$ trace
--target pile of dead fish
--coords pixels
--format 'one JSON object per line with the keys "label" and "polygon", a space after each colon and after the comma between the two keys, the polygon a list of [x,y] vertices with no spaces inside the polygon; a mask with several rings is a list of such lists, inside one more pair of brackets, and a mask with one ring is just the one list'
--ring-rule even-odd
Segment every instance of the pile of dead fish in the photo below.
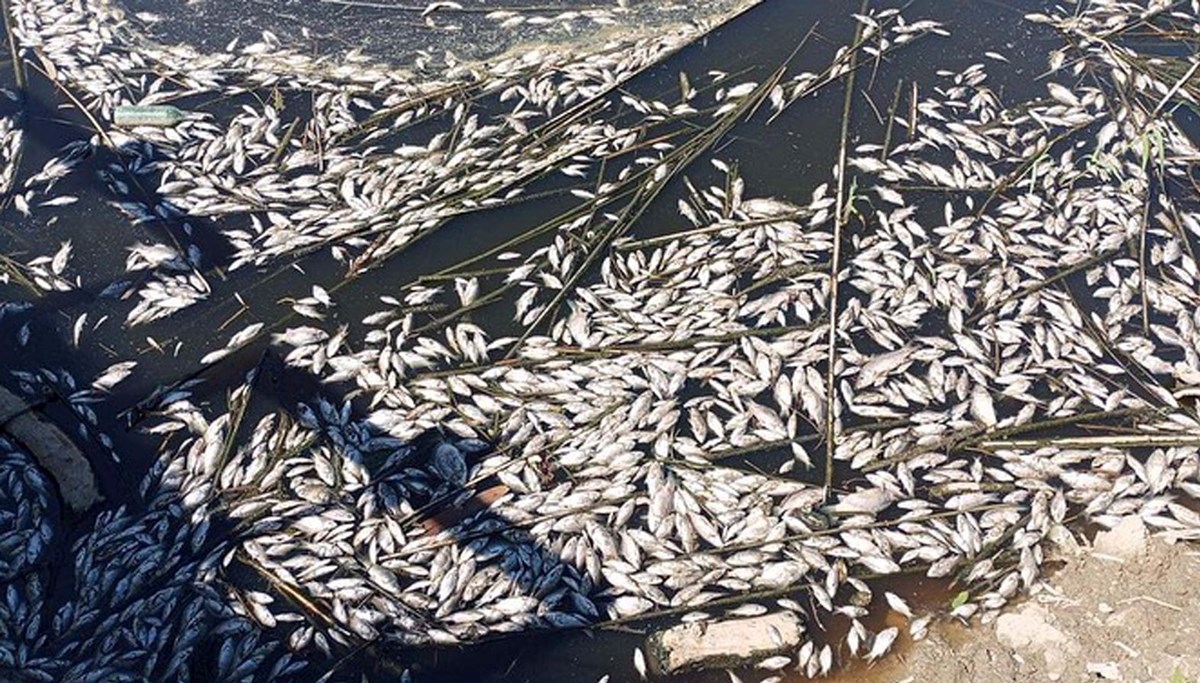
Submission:
{"label": "pile of dead fish", "polygon": [[[72,545],[60,526],[51,484],[41,475],[30,457],[14,444],[1,438],[0,483],[3,487],[4,565],[0,578],[5,590],[0,606],[0,674],[13,681],[94,681],[190,680],[189,668],[197,648],[219,648],[219,656],[212,659],[216,680],[234,681],[258,675],[264,680],[277,680],[303,668],[305,663],[232,611],[225,598],[213,589],[222,542],[206,538],[206,523],[180,513],[178,490],[166,488],[144,490],[148,508],[134,514],[124,508],[100,513],[91,532]],[[53,571],[54,561],[74,566],[75,593],[66,601],[54,600],[49,589],[59,574]]]}
{"label": "pile of dead fish", "polygon": [[[792,201],[753,196],[733,166],[714,160],[723,180],[679,199],[680,228],[640,240],[629,229],[643,207],[737,117],[778,113],[854,70],[854,48],[886,53],[941,26],[884,9],[858,18],[861,41],[838,52],[824,72],[729,84],[720,73],[673,105],[621,95],[638,119],[608,124],[598,97],[673,47],[669,39],[564,65],[548,55],[505,63],[469,83],[414,85],[353,62],[334,72],[287,60],[272,42],[190,60],[151,88],[223,93],[230,68],[261,88],[280,82],[317,92],[314,119],[290,128],[272,105],[174,129],[120,134],[137,164],[153,159],[171,208],[126,204],[137,220],[172,213],[245,218],[225,235],[242,265],[262,266],[315,249],[331,249],[358,277],[457,214],[502,204],[536,176],[587,173],[608,158],[611,176],[532,238],[444,279],[403,285],[354,329],[325,320],[337,294],[318,286],[295,307],[308,321],[272,330],[290,365],[368,400],[364,412],[322,399],[249,420],[257,375],[231,393],[226,410],[206,408],[185,383],[155,396],[156,432],[171,440],[143,486],[147,510],[107,510],[72,550],[78,593],[46,619],[44,566],[58,526],[47,485],[16,447],[3,441],[4,537],[40,539],[0,577],[6,587],[0,665],[45,680],[181,680],[197,650],[217,650],[218,680],[279,679],[300,669],[313,649],[332,655],[375,640],[410,646],[462,643],[523,631],[597,626],[662,614],[691,619],[789,609],[814,625],[827,613],[850,619],[845,645],[813,638],[772,666],[824,675],[845,655],[878,658],[896,641],[898,628],[867,629],[873,579],[906,571],[961,581],[970,594],[952,616],[988,619],[1040,576],[1047,538],[1077,512],[1105,526],[1129,513],[1182,540],[1200,537],[1200,519],[1187,500],[1200,496],[1200,298],[1193,244],[1200,236],[1200,205],[1187,181],[1198,149],[1164,110],[1191,99],[1187,89],[1140,72],[1129,53],[1101,48],[1094,38],[1157,18],[1197,23],[1197,12],[1130,2],[1095,2],[1033,16],[1064,35],[1044,98],[1005,104],[980,65],[948,75],[897,120],[904,142],[859,142],[829,177],[805,179]],[[128,59],[180,64],[170,49],[148,55],[101,29],[109,17],[58,2],[15,2],[21,39],[102,112],[121,102]],[[200,252],[159,245],[138,245],[128,263],[154,266],[128,322],[148,321],[209,298]],[[412,121],[443,116],[454,133],[383,152],[372,143]],[[462,90],[521,102],[500,122],[485,123],[459,98]],[[683,118],[697,141],[641,148],[644,133]],[[25,202],[71,169],[70,153],[25,184]],[[258,323],[205,357],[212,364],[269,329]],[[886,601],[920,638],[929,622],[891,593]],[[466,314],[492,302],[511,310],[511,322],[490,326]],[[70,287],[65,258],[46,258],[35,275]],[[134,369],[118,364],[90,389],[100,393]],[[1075,79],[1086,67],[1112,75],[1108,82]],[[533,130],[544,154],[526,150]]]}

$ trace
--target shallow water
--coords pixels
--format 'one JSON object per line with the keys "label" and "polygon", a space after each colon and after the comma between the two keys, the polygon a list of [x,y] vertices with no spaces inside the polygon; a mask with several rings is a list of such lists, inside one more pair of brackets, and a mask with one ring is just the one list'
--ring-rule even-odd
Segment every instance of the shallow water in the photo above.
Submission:
{"label": "shallow water", "polygon": [[[333,289],[345,271],[323,251],[264,271],[247,268],[226,274],[226,259],[215,233],[222,225],[187,218],[199,244],[210,244],[205,263],[213,291],[209,301],[165,320],[132,329],[120,324],[125,306],[96,298],[96,293],[124,277],[125,248],[137,239],[158,240],[182,227],[178,219],[134,227],[106,203],[112,196],[97,175],[115,160],[97,157],[57,187],[57,192],[80,196],[79,203],[49,213],[38,211],[25,220],[9,209],[0,239],[0,252],[15,257],[53,253],[61,241],[73,241],[73,271],[82,274],[82,292],[40,297],[31,312],[0,321],[0,332],[7,346],[21,324],[30,323],[34,342],[22,349],[12,345],[0,358],[0,368],[66,367],[78,378],[92,377],[111,363],[136,357],[140,364],[137,375],[119,386],[111,401],[97,408],[107,432],[126,456],[122,463],[93,462],[103,490],[111,502],[126,502],[152,458],[149,439],[124,426],[140,416],[127,412],[158,385],[173,382],[193,372],[199,356],[251,321],[275,324],[288,316],[287,298],[305,296],[314,282]],[[957,73],[975,62],[988,61],[993,90],[1015,101],[1045,90],[1037,80],[1055,37],[1021,20],[1023,12],[1039,3],[916,1],[906,11],[906,16],[944,21],[952,36],[923,39],[860,75],[851,129],[851,142],[880,140],[885,128],[873,108],[885,114],[896,92],[906,104],[913,84],[923,93],[936,86],[934,67]],[[761,79],[803,42],[793,69],[818,68],[855,32],[845,2],[767,1],[630,83],[629,89],[649,96],[673,94],[680,70],[696,76],[715,69]],[[844,92],[839,84],[794,107],[768,126],[760,118],[743,125],[685,173],[698,187],[712,183],[718,174],[706,161],[713,157],[734,161],[755,195],[799,199],[830,177],[827,161],[836,157]],[[427,681],[592,681],[609,674],[613,682],[637,680],[630,655],[644,636],[638,631],[540,635],[420,655]],[[494,246],[569,205],[561,194],[457,219],[380,268],[340,289],[336,319],[352,324],[379,307],[377,299],[404,284]],[[404,30],[423,31],[396,19],[361,34],[362,19],[347,19],[348,9],[325,15],[320,3],[278,3],[262,16],[279,13],[280,26],[241,21],[232,6],[208,0],[183,8],[171,0],[130,0],[131,10],[160,13],[162,35],[198,45],[224,45],[232,35],[271,27],[287,38],[311,20],[322,50],[332,45],[357,45],[384,58],[408,57]],[[87,139],[92,133],[54,87],[35,77],[28,92],[27,141],[22,169],[37,169],[71,139]],[[682,228],[674,203],[685,188],[677,179],[641,219],[634,237],[648,237]],[[265,347],[255,344],[209,374],[206,398],[216,404],[228,387],[261,361]],[[266,398],[260,408],[328,391],[294,373],[272,372],[269,364]],[[497,38],[463,31],[430,49],[452,49],[464,37],[462,54],[479,58],[507,46]],[[948,587],[934,581],[895,587],[918,604],[943,601]],[[338,665],[338,679],[355,680],[354,673],[387,670],[370,652]],[[103,355],[77,353],[72,343],[72,323],[84,312],[89,313],[87,349],[107,349]],[[181,102],[180,106],[221,116],[237,105],[228,102]],[[689,683],[727,681],[720,671],[678,678]],[[66,425],[72,422],[62,405],[50,405],[46,413]],[[1010,62],[989,61],[984,52],[1002,53]],[[91,326],[108,313],[115,317],[94,330]]]}
{"label": "shallow water", "polygon": [[312,53],[336,58],[349,49],[411,69],[418,58],[424,58],[432,69],[451,61],[489,60],[522,44],[583,45],[608,35],[654,30],[658,26],[718,16],[741,4],[741,0],[703,0],[687,2],[640,0],[622,3],[627,8],[614,25],[583,21],[567,26],[554,23],[505,27],[485,17],[486,13],[509,7],[536,9],[536,15],[552,17],[568,11],[582,13],[615,9],[617,0],[545,0],[535,3],[499,3],[489,0],[469,0],[457,3],[463,11],[447,10],[423,14],[427,3],[412,2],[349,0],[278,0],[271,2],[226,3],[214,0],[127,0],[125,4],[152,34],[163,41],[219,49],[235,39],[244,44],[256,40],[263,31],[271,31],[287,43],[303,45]]}

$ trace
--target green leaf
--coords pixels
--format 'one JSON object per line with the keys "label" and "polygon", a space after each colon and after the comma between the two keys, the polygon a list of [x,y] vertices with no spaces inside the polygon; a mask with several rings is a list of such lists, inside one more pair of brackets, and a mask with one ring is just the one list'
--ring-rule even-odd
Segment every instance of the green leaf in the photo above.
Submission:
{"label": "green leaf", "polygon": [[1170,678],[1169,683],[1189,683],[1188,679],[1183,673],[1177,665],[1173,671]]}
{"label": "green leaf", "polygon": [[[956,609],[966,603],[969,598],[969,591],[963,590],[956,595],[952,600],[950,604],[950,609]],[[1175,683],[1173,680],[1171,683]]]}

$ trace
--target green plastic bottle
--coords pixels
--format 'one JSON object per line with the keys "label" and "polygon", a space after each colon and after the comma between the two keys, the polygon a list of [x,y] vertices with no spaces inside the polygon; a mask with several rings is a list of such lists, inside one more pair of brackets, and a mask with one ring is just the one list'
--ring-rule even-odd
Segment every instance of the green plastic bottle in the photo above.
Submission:
{"label": "green plastic bottle", "polygon": [[168,105],[121,105],[116,107],[113,117],[113,123],[117,126],[125,127],[144,126],[171,127],[178,124],[188,118],[185,113],[176,107]]}

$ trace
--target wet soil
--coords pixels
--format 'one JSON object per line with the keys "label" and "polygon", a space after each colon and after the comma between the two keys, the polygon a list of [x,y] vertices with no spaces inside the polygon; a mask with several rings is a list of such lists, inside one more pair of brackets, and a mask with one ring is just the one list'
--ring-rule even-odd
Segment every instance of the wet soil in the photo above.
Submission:
{"label": "wet soil", "polygon": [[990,624],[965,627],[956,622],[943,622],[932,628],[928,638],[869,672],[862,672],[854,679],[863,683],[980,683],[1116,681],[1131,683],[1195,683],[1200,675],[1200,547],[1127,532],[1117,537],[1103,534],[1093,542],[1055,550],[1063,567],[1038,585],[1025,601],[1013,606]]}

